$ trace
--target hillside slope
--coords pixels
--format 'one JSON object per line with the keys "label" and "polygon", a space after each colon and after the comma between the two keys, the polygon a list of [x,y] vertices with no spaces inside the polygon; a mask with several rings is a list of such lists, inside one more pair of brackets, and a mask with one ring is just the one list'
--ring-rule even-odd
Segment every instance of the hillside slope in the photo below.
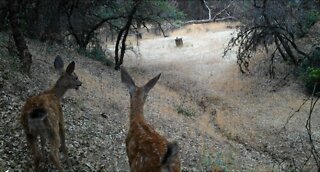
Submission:
{"label": "hillside slope", "polygon": [[[221,59],[222,49],[230,37],[233,30],[226,29],[224,25],[207,25],[203,27],[188,26],[189,27],[171,33],[171,37],[142,40],[140,46],[135,48],[141,54],[137,57],[134,53],[128,53],[124,63],[131,75],[137,80],[137,85],[141,85],[161,71],[162,75],[158,83],[150,93],[145,106],[145,113],[147,121],[158,131],[170,140],[177,140],[180,147],[183,171],[209,171],[214,169],[228,171],[280,171],[287,168],[285,163],[279,164],[278,160],[280,155],[291,150],[282,141],[291,137],[286,132],[278,134],[290,111],[299,105],[304,96],[297,91],[297,84],[282,88],[276,92],[270,92],[269,81],[264,79],[260,80],[261,74],[251,79],[239,75],[234,59],[234,54],[225,59]],[[76,72],[84,85],[77,91],[73,90],[68,92],[63,100],[63,108],[66,124],[66,141],[69,148],[74,171],[129,171],[125,148],[125,139],[128,128],[129,96],[127,89],[120,81],[120,73],[97,62],[86,58],[73,51],[57,46],[49,45],[34,41],[29,41],[29,48],[34,57],[31,77],[22,74],[17,70],[18,63],[3,50],[1,55],[0,74],[0,171],[28,171],[31,166],[29,153],[26,148],[26,143],[22,129],[19,123],[20,109],[27,97],[38,93],[52,86],[58,77],[53,68],[52,62],[57,54],[64,58],[65,64],[76,60]],[[180,49],[175,49],[173,40],[177,36],[182,36],[185,41],[185,46]],[[292,123],[290,132],[297,131],[298,135],[303,128],[299,126],[299,119]]]}

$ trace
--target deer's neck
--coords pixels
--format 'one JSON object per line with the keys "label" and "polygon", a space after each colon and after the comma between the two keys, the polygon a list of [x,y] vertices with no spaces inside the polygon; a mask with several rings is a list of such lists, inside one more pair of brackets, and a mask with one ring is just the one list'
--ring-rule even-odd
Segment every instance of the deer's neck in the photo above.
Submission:
{"label": "deer's neck", "polygon": [[68,89],[69,88],[64,87],[59,81],[59,79],[53,88],[52,91],[61,99],[64,95]]}
{"label": "deer's neck", "polygon": [[143,105],[137,105],[139,106],[131,105],[130,108],[130,121],[134,120],[135,119],[139,118],[144,120]]}

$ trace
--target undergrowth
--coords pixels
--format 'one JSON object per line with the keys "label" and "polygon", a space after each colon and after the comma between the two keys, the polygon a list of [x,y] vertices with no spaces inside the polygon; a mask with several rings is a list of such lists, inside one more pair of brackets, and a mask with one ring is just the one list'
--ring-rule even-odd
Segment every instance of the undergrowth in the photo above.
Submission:
{"label": "undergrowth", "polygon": [[175,106],[175,107],[177,111],[178,114],[181,114],[188,117],[192,117],[195,116],[195,111],[186,107],[182,104],[178,105]]}
{"label": "undergrowth", "polygon": [[111,66],[113,66],[113,62],[111,60],[107,59],[104,51],[101,46],[97,46],[89,50],[87,49],[78,49],[78,53],[79,53],[89,58],[94,60],[99,61],[103,64],[110,67]]}
{"label": "undergrowth", "polygon": [[[315,83],[319,83],[320,83],[320,47],[317,47],[313,50],[312,50],[310,58],[304,60],[300,68],[300,75],[301,75],[305,85],[307,91],[310,95],[313,91]],[[320,88],[319,84],[317,84],[314,93],[316,94],[320,92]]]}

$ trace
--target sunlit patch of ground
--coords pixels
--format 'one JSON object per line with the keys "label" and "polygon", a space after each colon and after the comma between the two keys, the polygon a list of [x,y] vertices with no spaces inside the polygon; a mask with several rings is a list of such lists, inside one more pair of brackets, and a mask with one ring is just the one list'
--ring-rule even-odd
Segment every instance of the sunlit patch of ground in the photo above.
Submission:
{"label": "sunlit patch of ground", "polygon": [[[184,95],[188,94],[197,105],[205,107],[206,111],[197,111],[198,116],[197,120],[198,128],[205,134],[218,138],[215,128],[218,127],[225,137],[243,143],[256,150],[265,151],[278,156],[277,158],[282,157],[281,152],[289,157],[295,155],[286,155],[293,151],[288,142],[296,142],[295,137],[305,137],[305,120],[309,106],[305,106],[301,111],[294,116],[287,127],[288,130],[282,130],[289,115],[293,113],[300,105],[306,97],[303,93],[302,87],[296,82],[290,82],[290,84],[283,87],[276,87],[281,80],[281,76],[286,74],[287,67],[283,63],[277,66],[278,78],[272,81],[268,77],[266,67],[257,70],[261,62],[268,66],[264,59],[267,56],[263,54],[257,54],[257,60],[252,62],[252,73],[248,76],[240,74],[236,61],[236,52],[232,51],[223,58],[223,51],[228,42],[236,31],[233,27],[227,27],[227,23],[218,23],[216,24],[200,24],[187,26],[169,33],[169,37],[160,37],[144,39],[139,42],[139,48],[136,46],[136,51],[140,53],[139,58],[132,54],[125,59],[128,61],[125,65],[147,71],[161,71],[163,74],[161,79],[161,83],[167,86],[169,90],[174,90]],[[182,38],[184,45],[181,47],[176,47],[175,42],[176,37]],[[213,110],[217,110],[217,114],[213,118],[211,114]],[[320,119],[318,116],[313,119],[315,125]],[[293,149],[300,150],[299,146]],[[315,113],[319,113],[319,108]],[[215,127],[211,125],[214,123]]]}

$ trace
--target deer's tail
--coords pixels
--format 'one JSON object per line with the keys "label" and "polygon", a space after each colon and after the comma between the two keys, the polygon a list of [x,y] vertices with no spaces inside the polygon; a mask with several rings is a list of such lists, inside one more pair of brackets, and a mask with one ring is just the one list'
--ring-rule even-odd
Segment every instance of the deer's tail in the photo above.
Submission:
{"label": "deer's tail", "polygon": [[47,118],[48,115],[47,111],[43,108],[36,108],[38,109],[34,109],[28,116],[28,125],[30,130],[35,130],[39,131],[44,130],[46,129],[45,122]]}

